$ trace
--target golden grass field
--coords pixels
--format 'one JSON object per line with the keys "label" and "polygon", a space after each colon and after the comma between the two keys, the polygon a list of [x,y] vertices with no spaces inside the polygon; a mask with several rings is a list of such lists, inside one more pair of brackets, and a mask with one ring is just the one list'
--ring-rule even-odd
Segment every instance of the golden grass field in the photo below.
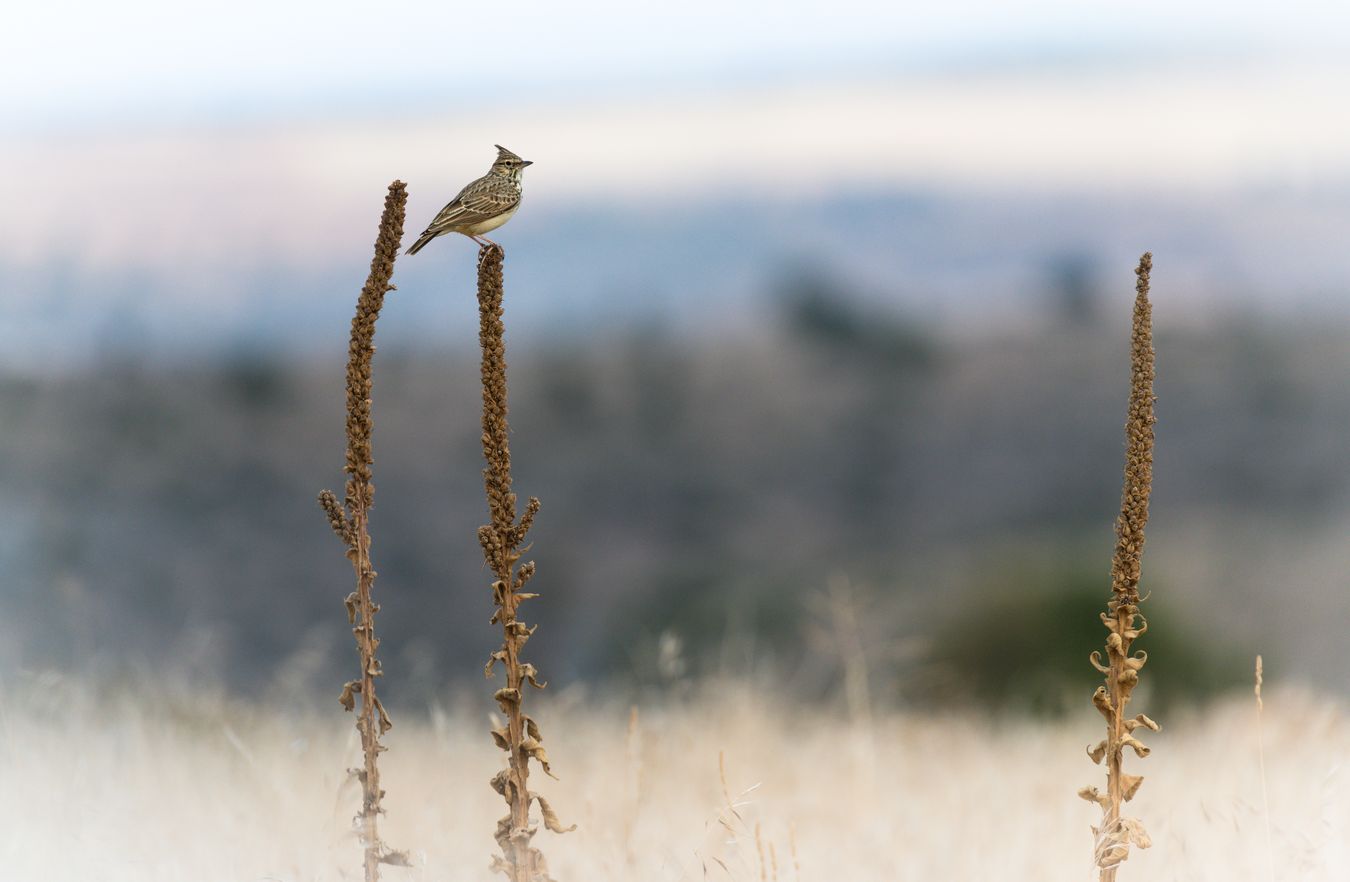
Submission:
{"label": "golden grass field", "polygon": [[[784,699],[771,680],[719,681],[644,697],[645,710],[584,687],[523,700],[539,673],[520,653],[535,629],[517,615],[536,566],[521,559],[538,500],[519,508],[511,477],[500,246],[483,246],[478,265],[486,497],[492,522],[478,530],[504,640],[484,671],[504,670],[489,713],[482,696],[414,711],[392,733],[375,682],[381,677],[367,514],[374,491],[372,472],[374,326],[399,252],[406,188],[398,180],[389,186],[370,275],[358,301],[347,371],[347,482],[343,499],[326,490],[318,498],[355,571],[357,587],[345,603],[361,660],[360,679],[346,682],[339,702],[357,715],[355,727],[332,706],[242,701],[165,687],[158,676],[97,691],[55,675],[19,678],[0,707],[1,880],[193,881],[488,880],[498,815],[499,865],[520,882],[557,879],[596,882],[915,880],[1213,880],[1347,879],[1350,802],[1341,778],[1350,729],[1343,703],[1291,690],[1261,698],[1261,659],[1256,659],[1254,694],[1161,714],[1169,729],[1159,734],[1139,675],[1148,655],[1131,647],[1146,630],[1139,585],[1152,480],[1154,375],[1149,277],[1153,255],[1142,254],[1136,273],[1125,469],[1103,655],[1093,651],[1091,664],[1106,677],[1079,714],[1054,722],[998,713],[883,709],[869,701],[862,645],[845,651],[845,714]],[[540,819],[554,832],[531,842]],[[1104,826],[1099,843],[1088,832],[1093,822]],[[551,764],[564,780],[546,780]]]}
{"label": "golden grass field", "polygon": [[[1092,880],[1090,825],[1100,813],[1074,793],[1103,775],[1084,755],[1084,746],[1100,737],[1100,718],[1091,710],[1063,722],[877,711],[869,723],[778,702],[767,689],[724,686],[636,713],[579,688],[544,697],[535,704],[559,781],[530,779],[576,832],[535,837],[559,882],[714,880],[1037,880]],[[11,697],[0,710],[0,878],[17,882],[308,882],[361,879],[361,851],[350,829],[360,790],[342,771],[362,762],[353,720],[338,707],[291,711],[202,697],[123,694],[93,699],[85,688],[54,676],[8,687]],[[1240,695],[1203,712],[1169,712],[1147,763],[1126,762],[1149,779],[1130,807],[1152,834],[1154,848],[1135,852],[1121,869],[1122,880],[1343,880],[1350,877],[1350,802],[1344,765],[1350,743],[1350,719],[1343,704],[1296,691],[1272,689],[1265,694],[1264,726],[1271,850],[1267,849],[1254,700]],[[423,714],[397,709],[382,764],[388,813],[381,833],[392,846],[410,851],[413,869],[385,868],[385,880],[488,880],[494,822],[504,807],[487,783],[504,759],[487,734],[491,704],[485,696]],[[721,755],[735,814],[728,808],[719,773]]]}

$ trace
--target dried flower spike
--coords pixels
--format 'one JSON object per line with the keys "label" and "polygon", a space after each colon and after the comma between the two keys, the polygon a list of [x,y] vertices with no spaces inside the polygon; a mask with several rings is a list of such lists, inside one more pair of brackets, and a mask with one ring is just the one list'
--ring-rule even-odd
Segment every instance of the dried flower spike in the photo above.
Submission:
{"label": "dried flower spike", "polygon": [[1112,596],[1101,618],[1108,632],[1105,663],[1099,652],[1092,653],[1091,663],[1106,679],[1093,696],[1093,703],[1106,720],[1106,738],[1087,751],[1094,763],[1107,763],[1107,793],[1100,793],[1094,786],[1080,789],[1079,796],[1102,806],[1102,826],[1093,828],[1095,839],[1094,857],[1102,882],[1114,882],[1119,864],[1127,858],[1131,845],[1146,849],[1151,843],[1140,822],[1122,815],[1122,803],[1134,797],[1144,778],[1123,772],[1123,755],[1128,748],[1142,759],[1151,751],[1134,736],[1140,727],[1158,732],[1160,726],[1142,713],[1128,719],[1125,712],[1148,653],[1131,651],[1133,642],[1147,631],[1147,622],[1139,612],[1141,565],[1151,489],[1154,436],[1154,352],[1152,344],[1151,306],[1148,300],[1152,255],[1145,252],[1138,266],[1131,349],[1131,382],[1126,427],[1126,454],[1121,509],[1116,526],[1117,541],[1112,566]]}
{"label": "dried flower spike", "polygon": [[376,680],[383,674],[376,652],[380,642],[375,635],[374,618],[380,607],[371,599],[375,574],[370,557],[369,511],[373,503],[372,462],[372,366],[375,326],[386,294],[395,288],[390,282],[401,243],[406,201],[405,184],[397,180],[389,186],[368,278],[360,293],[352,322],[346,377],[346,453],[344,470],[347,476],[344,504],[329,489],[319,493],[319,503],[337,536],[345,545],[356,575],[357,587],[344,601],[360,657],[361,677],[345,684],[338,700],[348,712],[355,709],[357,694],[362,701],[356,724],[362,742],[364,768],[349,770],[362,784],[362,809],[353,821],[364,850],[364,875],[366,882],[378,882],[380,864],[408,866],[406,854],[390,850],[378,837],[378,816],[383,813],[378,758],[384,749],[379,738],[393,726],[376,693]]}
{"label": "dried flower spike", "polygon": [[568,832],[548,802],[528,787],[529,761],[534,758],[546,775],[552,775],[537,723],[523,712],[525,687],[544,688],[533,665],[520,660],[522,648],[535,630],[517,618],[520,604],[536,595],[520,591],[536,572],[533,560],[517,566],[522,554],[520,547],[540,508],[539,500],[530,498],[524,513],[517,521],[516,496],[512,489],[503,314],[503,250],[490,244],[480,250],[478,268],[478,298],[480,313],[481,374],[483,407],[482,442],[486,465],[483,473],[490,523],[477,530],[486,562],[496,578],[491,586],[496,610],[491,621],[502,624],[504,645],[489,658],[485,672],[491,678],[497,663],[505,667],[507,684],[494,693],[507,725],[491,732],[495,744],[508,754],[507,767],[494,776],[490,786],[506,800],[509,811],[497,824],[496,839],[503,854],[493,858],[492,868],[505,874],[512,882],[551,882],[543,854],[529,844],[538,828],[530,823],[530,804],[537,802],[545,827],[555,833]]}

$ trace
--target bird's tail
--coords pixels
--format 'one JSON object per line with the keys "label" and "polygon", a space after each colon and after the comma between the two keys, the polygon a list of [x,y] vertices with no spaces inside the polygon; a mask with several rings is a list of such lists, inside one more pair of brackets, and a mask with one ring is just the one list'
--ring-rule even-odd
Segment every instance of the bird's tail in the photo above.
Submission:
{"label": "bird's tail", "polygon": [[439,234],[430,230],[425,230],[418,238],[411,247],[407,250],[406,254],[410,255],[414,255],[420,251],[424,246]]}

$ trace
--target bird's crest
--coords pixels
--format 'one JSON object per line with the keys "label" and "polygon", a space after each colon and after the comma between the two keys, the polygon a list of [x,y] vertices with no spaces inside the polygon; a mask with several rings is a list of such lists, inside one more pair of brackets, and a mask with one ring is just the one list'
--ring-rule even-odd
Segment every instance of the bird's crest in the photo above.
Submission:
{"label": "bird's crest", "polygon": [[494,168],[515,169],[521,169],[533,162],[524,160],[516,154],[500,145],[494,145],[498,151],[498,155],[494,163]]}

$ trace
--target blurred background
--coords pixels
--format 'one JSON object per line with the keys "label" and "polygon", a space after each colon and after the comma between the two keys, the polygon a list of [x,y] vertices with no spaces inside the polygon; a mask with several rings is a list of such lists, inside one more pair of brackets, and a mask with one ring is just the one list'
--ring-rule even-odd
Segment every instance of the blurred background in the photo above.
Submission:
{"label": "blurred background", "polygon": [[[539,498],[534,658],[552,681],[659,684],[674,691],[705,676],[768,675],[790,696],[920,704],[992,701],[1050,712],[1088,699],[1119,500],[1134,265],[1152,250],[1160,419],[1146,571],[1154,690],[1161,701],[1248,682],[1252,655],[1265,652],[1267,675],[1345,690],[1344,623],[1350,619],[1350,116],[1350,8],[1329,2],[1274,6],[954,2],[940,4],[691,2],[654,14],[611,0],[550,4],[128,3],[45,3],[9,11],[0,54],[0,672],[58,671],[103,677],[165,672],[269,700],[334,695],[356,663],[343,607],[352,573],[313,499],[342,482],[343,372],[348,326],[388,182],[408,181],[410,237],[504,145],[531,161],[522,211],[496,235],[507,251],[507,314],[517,489]],[[388,700],[408,704],[477,673],[497,639],[475,528],[486,516],[481,494],[473,244],[455,236],[401,262],[377,333],[374,546]]]}

